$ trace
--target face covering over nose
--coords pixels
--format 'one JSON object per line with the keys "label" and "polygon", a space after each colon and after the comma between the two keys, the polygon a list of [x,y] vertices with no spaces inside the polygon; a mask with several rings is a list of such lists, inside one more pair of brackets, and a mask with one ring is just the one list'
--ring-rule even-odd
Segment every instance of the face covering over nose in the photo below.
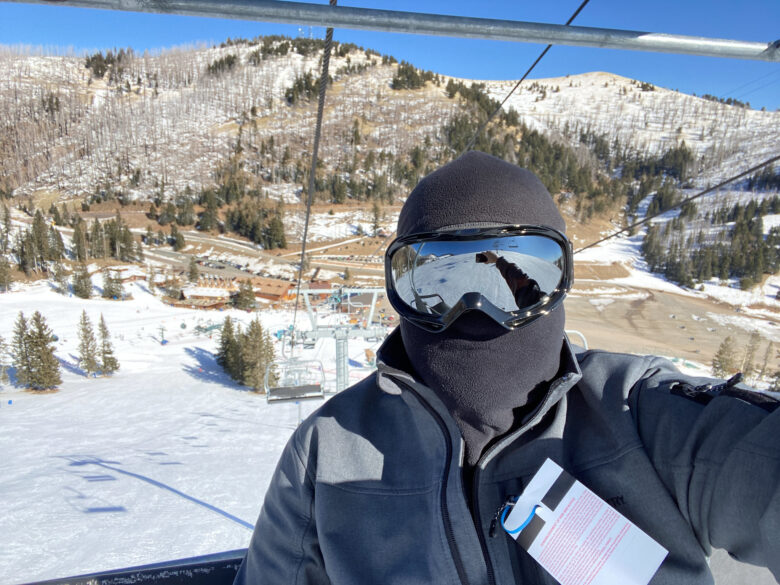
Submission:
{"label": "face covering over nose", "polygon": [[[466,443],[466,464],[472,468],[490,443],[510,431],[530,409],[559,370],[565,320],[563,306],[517,329],[509,331],[478,310],[465,313],[444,331],[436,333],[426,331],[402,318],[400,328],[405,350],[417,376],[439,396],[455,419]],[[424,178],[411,193],[400,214],[397,233],[399,237],[411,234],[457,228],[519,224],[548,226],[564,232],[565,225],[548,191],[533,173],[480,152],[470,152]]]}

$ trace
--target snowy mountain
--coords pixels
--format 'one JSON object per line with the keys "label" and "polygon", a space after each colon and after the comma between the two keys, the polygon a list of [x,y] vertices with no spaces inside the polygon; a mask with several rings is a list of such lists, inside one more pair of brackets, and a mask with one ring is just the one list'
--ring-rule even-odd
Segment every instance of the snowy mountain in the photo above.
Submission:
{"label": "snowy mountain", "polygon": [[[153,54],[124,54],[107,68],[85,67],[85,57],[23,54],[12,48],[0,48],[0,108],[5,114],[0,125],[0,164],[6,171],[6,186],[19,195],[54,193],[65,199],[82,197],[108,185],[145,199],[161,192],[178,192],[189,186],[196,191],[214,183],[214,174],[227,159],[240,133],[247,150],[245,169],[264,180],[271,193],[296,192],[301,180],[271,173],[272,161],[288,148],[288,166],[305,161],[313,135],[316,100],[300,99],[292,106],[288,99],[291,89],[316,82],[321,49],[304,44],[279,51],[285,39],[270,42],[238,42],[219,47],[185,47]],[[747,167],[775,152],[780,112],[761,112],[714,102],[606,73],[597,72],[563,78],[527,80],[508,102],[526,126],[578,148],[582,132],[603,138],[612,150],[656,156],[684,141],[693,150],[707,181],[717,180],[735,169]],[[333,83],[328,92],[320,157],[328,169],[344,169],[361,150],[405,158],[414,145],[428,144],[440,149],[442,127],[463,108],[462,99],[447,97],[447,78],[439,77],[416,90],[392,90],[392,81],[399,68],[393,59],[349,45],[336,45],[330,68]],[[502,100],[513,82],[485,82],[485,92]],[[380,156],[375,164],[389,168],[390,163]]]}

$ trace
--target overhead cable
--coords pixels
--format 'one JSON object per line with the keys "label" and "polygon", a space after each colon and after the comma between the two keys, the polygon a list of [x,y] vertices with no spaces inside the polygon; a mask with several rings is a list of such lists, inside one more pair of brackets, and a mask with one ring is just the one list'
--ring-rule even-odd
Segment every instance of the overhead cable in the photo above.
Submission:
{"label": "overhead cable", "polygon": [[[506,102],[546,54],[553,45],[549,43],[522,77],[515,85],[495,110],[490,115],[487,119],[476,131],[465,148],[464,152],[470,151],[479,135],[487,126],[503,107]],[[564,26],[569,26],[573,20],[577,17],[584,7],[588,4],[589,0],[584,0],[565,24]]]}
{"label": "overhead cable", "polygon": [[[321,74],[319,84],[319,93],[317,114],[309,180],[308,187],[305,219],[304,226],[296,292],[296,298],[293,319],[293,331],[295,330],[298,308],[300,301],[300,293],[304,269],[307,238],[312,204],[315,188],[315,183],[318,154],[327,85],[329,78],[329,64],[333,34],[333,28],[328,27],[326,32]],[[338,0],[330,0],[330,6],[335,6]],[[294,334],[291,340],[291,348],[294,342]]]}

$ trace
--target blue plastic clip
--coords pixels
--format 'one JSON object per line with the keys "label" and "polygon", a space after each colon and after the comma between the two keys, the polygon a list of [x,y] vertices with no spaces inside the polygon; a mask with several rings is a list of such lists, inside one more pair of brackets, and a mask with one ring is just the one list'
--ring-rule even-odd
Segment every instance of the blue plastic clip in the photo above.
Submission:
{"label": "blue plastic clip", "polygon": [[500,520],[502,528],[509,534],[516,534],[520,532],[525,528],[526,528],[531,521],[536,511],[540,506],[536,504],[527,518],[517,529],[513,530],[509,530],[505,525],[505,520],[510,507],[505,508],[503,512]]}

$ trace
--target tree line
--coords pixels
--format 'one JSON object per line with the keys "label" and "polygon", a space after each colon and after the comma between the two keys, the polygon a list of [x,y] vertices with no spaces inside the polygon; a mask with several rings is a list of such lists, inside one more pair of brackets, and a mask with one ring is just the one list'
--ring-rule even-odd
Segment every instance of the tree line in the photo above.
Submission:
{"label": "tree line", "polygon": [[217,357],[217,363],[236,381],[257,391],[264,391],[266,371],[271,368],[269,375],[269,384],[277,384],[278,376],[273,366],[275,354],[272,340],[270,336],[263,328],[257,316],[250,322],[246,329],[242,331],[239,325],[234,323],[230,317],[226,317],[222,325]]}
{"label": "tree line", "polygon": [[642,241],[641,250],[650,270],[661,273],[671,281],[690,287],[715,277],[721,280],[738,279],[741,288],[747,290],[760,283],[765,274],[775,274],[780,268],[780,228],[774,227],[764,236],[762,216],[780,211],[780,196],[758,202],[752,201],[745,205],[737,203],[730,207],[722,207],[704,215],[704,224],[692,230],[688,219],[696,213],[691,207],[682,210],[679,216],[663,224],[650,224]]}
{"label": "tree line", "polygon": [[757,331],[752,331],[746,344],[741,352],[733,335],[726,336],[721,343],[712,361],[712,369],[715,376],[721,378],[729,378],[738,372],[742,373],[746,381],[756,382],[769,380],[769,389],[773,391],[780,391],[780,371],[771,371],[771,362],[774,358],[775,349],[772,341],[768,342],[761,358],[759,355],[761,338]]}
{"label": "tree line", "polygon": [[[0,383],[9,383],[7,359],[14,369],[15,384],[38,391],[54,389],[62,383],[60,362],[55,355],[55,344],[58,339],[49,326],[45,318],[38,310],[28,319],[21,310],[15,322],[10,347],[0,336]],[[119,369],[119,362],[115,356],[108,329],[101,313],[97,341],[89,317],[83,311],[78,327],[79,349],[79,365],[85,376],[104,375],[111,375]]]}

